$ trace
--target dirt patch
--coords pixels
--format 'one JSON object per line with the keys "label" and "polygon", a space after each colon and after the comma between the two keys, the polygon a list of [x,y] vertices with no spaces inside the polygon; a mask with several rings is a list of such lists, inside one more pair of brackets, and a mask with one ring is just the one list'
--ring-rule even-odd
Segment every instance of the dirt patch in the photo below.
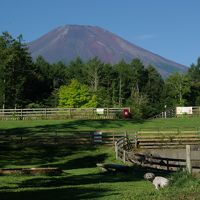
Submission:
{"label": "dirt patch", "polygon": [[35,175],[39,174],[52,175],[60,175],[63,171],[61,169],[57,168],[11,168],[9,169],[0,169],[0,175],[4,175],[19,174],[26,174]]}

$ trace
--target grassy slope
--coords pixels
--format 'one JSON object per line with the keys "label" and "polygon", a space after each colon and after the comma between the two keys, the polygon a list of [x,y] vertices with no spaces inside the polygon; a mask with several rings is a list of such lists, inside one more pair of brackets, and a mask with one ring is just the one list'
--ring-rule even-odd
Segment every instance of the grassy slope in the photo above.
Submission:
{"label": "grassy slope", "polygon": [[[173,185],[168,188],[158,191],[157,192],[151,183],[143,179],[143,175],[146,171],[145,169],[131,168],[127,173],[109,173],[103,172],[96,167],[96,163],[103,162],[116,162],[114,158],[113,149],[110,147],[97,147],[86,147],[69,149],[65,147],[60,147],[57,149],[37,149],[38,152],[31,150],[31,148],[25,149],[20,149],[23,151],[10,152],[12,155],[8,161],[7,166],[22,166],[23,163],[29,163],[29,166],[34,166],[43,167],[47,166],[52,167],[59,167],[65,171],[61,176],[24,176],[20,175],[0,176],[0,199],[17,199],[15,200],[27,199],[31,200],[38,199],[46,200],[79,199],[89,199],[93,200],[97,199],[108,200],[126,200],[124,199],[131,200],[131,199],[138,200],[160,200],[195,199],[200,199],[199,188],[200,190],[200,180],[189,178],[185,178],[183,174],[175,177]],[[0,164],[5,166],[6,166],[6,162]],[[12,165],[9,164],[10,161]]]}
{"label": "grassy slope", "polygon": [[173,119],[163,119],[149,120],[143,121],[121,120],[53,120],[19,121],[0,121],[0,130],[5,129],[10,129],[19,128],[33,130],[45,130],[43,129],[50,130],[96,130],[101,129],[99,130],[118,129],[129,129],[152,128],[159,128],[188,127],[196,127],[196,128],[200,127],[200,118],[177,118]]}
{"label": "grassy slope", "polygon": [[[200,199],[200,195],[198,191],[200,188],[200,181],[189,178],[184,178],[184,175],[176,177],[172,186],[160,191],[156,191],[150,182],[143,180],[143,175],[145,171],[133,168],[127,173],[103,173],[96,167],[96,163],[101,162],[120,162],[115,160],[113,147],[89,146],[91,147],[84,146],[77,148],[69,148],[65,146],[51,147],[46,147],[17,145],[0,148],[0,168],[15,167],[59,167],[64,170],[63,175],[59,176],[12,176],[0,176],[0,200],[9,199],[46,199],[50,200],[57,199],[57,200],[64,199],[97,199],[110,200],[118,199],[122,200],[127,199],[145,200],[150,199],[154,200],[196,199]],[[133,129],[152,127],[199,127],[200,121],[197,117],[192,119],[180,119],[158,120],[142,122],[122,121],[89,121],[85,120],[67,121],[25,121],[9,122],[11,121],[0,122],[0,129],[6,129],[19,128],[25,130],[55,130],[53,129],[66,130],[123,129]]]}

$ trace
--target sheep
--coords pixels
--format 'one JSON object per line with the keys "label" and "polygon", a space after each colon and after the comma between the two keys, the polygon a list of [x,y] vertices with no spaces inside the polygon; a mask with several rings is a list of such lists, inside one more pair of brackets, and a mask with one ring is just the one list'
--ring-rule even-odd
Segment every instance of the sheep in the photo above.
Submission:
{"label": "sheep", "polygon": [[157,190],[160,188],[161,188],[165,187],[169,185],[169,180],[166,178],[160,176],[156,176],[152,173],[147,173],[144,175],[144,179],[151,181]]}

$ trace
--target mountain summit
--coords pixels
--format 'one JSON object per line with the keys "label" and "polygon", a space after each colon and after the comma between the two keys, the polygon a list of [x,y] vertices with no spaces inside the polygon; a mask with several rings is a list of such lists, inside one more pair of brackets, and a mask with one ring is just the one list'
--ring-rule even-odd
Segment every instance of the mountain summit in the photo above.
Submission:
{"label": "mountain summit", "polygon": [[46,34],[40,38],[28,44],[29,49],[33,58],[35,58],[41,54],[47,61],[51,63],[61,61],[67,63],[73,60],[79,56],[84,62],[92,58],[97,57],[104,62],[108,62],[114,64],[118,62],[123,59],[128,62],[135,58],[138,58],[146,65],[152,64],[163,76],[167,76],[174,72],[183,72],[187,70],[186,66],[176,63],[135,45],[108,31],[98,27],[94,26],[72,25],[68,25],[59,27],[50,32]]}

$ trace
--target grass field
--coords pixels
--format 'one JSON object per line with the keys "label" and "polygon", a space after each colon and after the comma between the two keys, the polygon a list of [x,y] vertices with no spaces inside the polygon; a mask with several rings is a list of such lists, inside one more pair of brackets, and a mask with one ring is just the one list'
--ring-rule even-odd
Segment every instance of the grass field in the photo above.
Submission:
{"label": "grass field", "polygon": [[[150,170],[135,167],[131,167],[129,171],[125,173],[114,172],[110,173],[102,171],[96,167],[96,163],[120,163],[120,161],[116,161],[113,147],[99,146],[75,146],[70,148],[65,145],[61,146],[28,146],[24,144],[12,144],[5,146],[0,146],[0,168],[50,167],[60,167],[64,172],[61,176],[29,175],[5,175],[0,176],[0,200],[14,199],[41,200],[85,199],[98,200],[96,199],[109,200],[127,200],[131,199],[138,200],[185,200],[200,199],[200,182],[199,178],[194,178],[183,173],[175,174],[165,174],[163,175],[172,178],[170,187],[157,191],[150,182],[145,181],[143,178],[144,173]],[[170,119],[162,120],[142,121],[138,122],[126,120],[111,121],[103,120],[89,120],[50,121],[0,121],[0,130],[12,130],[28,132],[41,130],[45,131],[62,130],[66,131],[71,130],[124,129],[154,128],[185,127],[200,127],[200,118],[194,118],[190,119]]]}
{"label": "grass field", "polygon": [[[27,147],[16,146],[0,152],[1,167],[60,167],[64,172],[61,176],[23,175],[8,175],[0,176],[0,199],[3,200],[11,199],[20,200],[26,199],[33,200],[37,199],[46,200],[83,199],[122,200],[128,199],[141,200],[139,199],[148,200],[150,199],[155,200],[200,199],[200,195],[199,191],[200,187],[200,181],[184,174],[179,174],[174,177],[173,183],[170,187],[157,191],[150,182],[144,180],[143,176],[147,169],[131,167],[129,171],[125,173],[114,172],[110,173],[102,171],[96,167],[96,163],[110,163],[117,162],[114,157],[114,152],[112,147],[90,146],[91,147],[83,146],[78,148],[56,147],[53,148]],[[164,176],[170,177],[172,174],[164,174]]]}
{"label": "grass field", "polygon": [[172,128],[176,127],[183,128],[194,127],[199,128],[200,126],[200,118],[171,118],[167,119],[160,119],[140,121],[126,120],[41,120],[25,121],[27,120],[21,121],[0,121],[0,130],[17,129],[38,130],[42,130],[46,129],[47,131],[50,130],[107,130],[112,129],[116,130],[121,130],[147,128]]}

